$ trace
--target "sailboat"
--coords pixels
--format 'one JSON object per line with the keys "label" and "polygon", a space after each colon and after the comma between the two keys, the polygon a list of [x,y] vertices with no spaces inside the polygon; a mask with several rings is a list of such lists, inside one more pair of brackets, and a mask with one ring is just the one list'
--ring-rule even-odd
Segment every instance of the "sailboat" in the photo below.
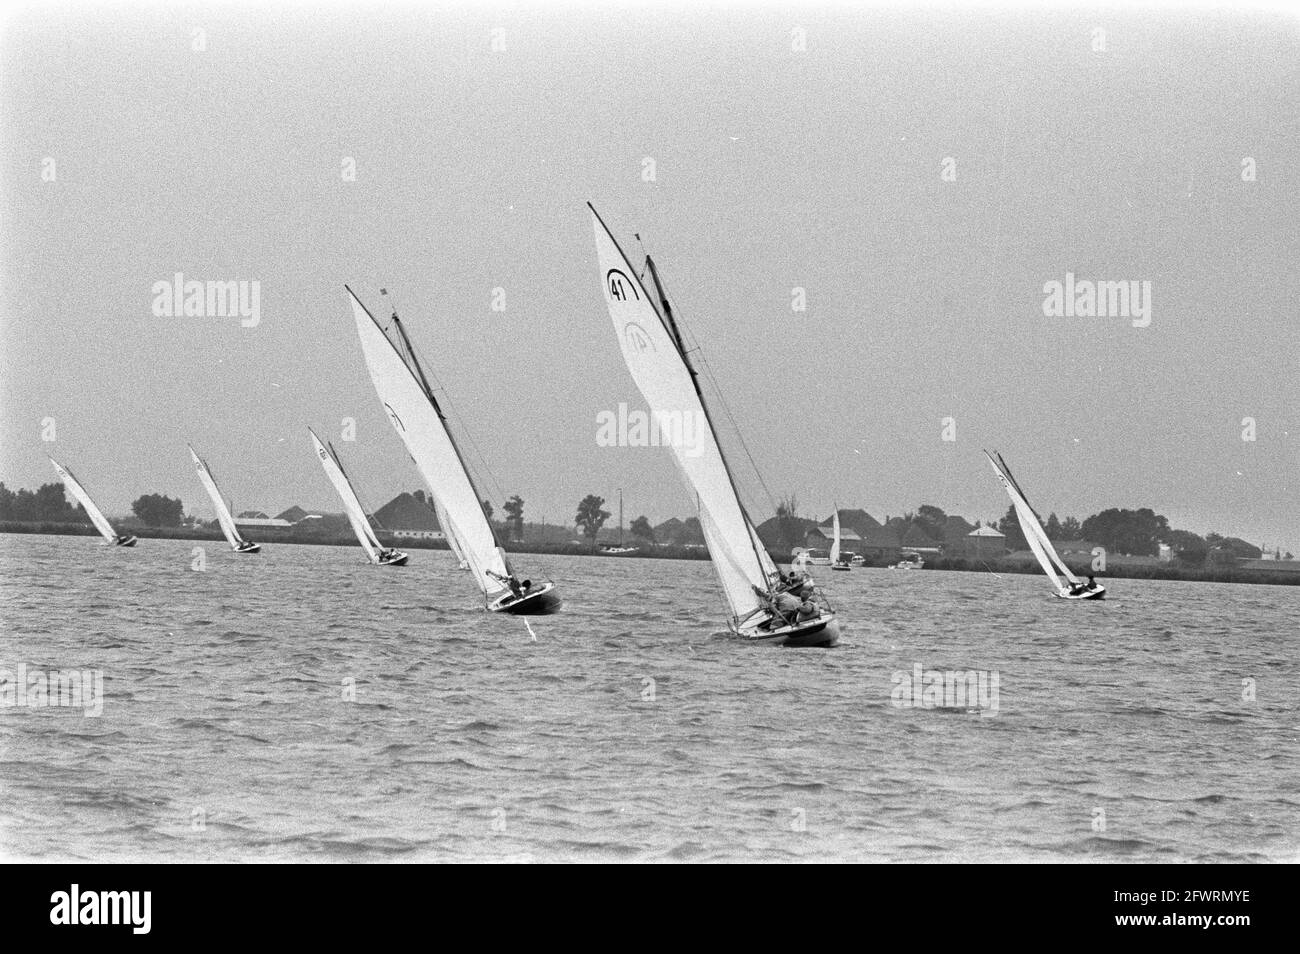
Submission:
{"label": "sailboat", "polygon": [[[1031,505],[1000,454],[991,455],[984,451],[1011,500],[1024,536],[1044,572],[1055,587],[1057,597],[1070,600],[1097,600],[1105,598],[1106,588],[1100,584],[1086,584],[1069,569],[1057,552]],[[1069,586],[1062,584],[1062,576],[1069,582]]]}
{"label": "sailboat", "polygon": [[[840,625],[828,606],[808,600],[802,603],[784,588],[782,576],[765,549],[739,497],[734,478],[720,446],[700,386],[653,261],[647,255],[646,266],[655,292],[653,297],[590,202],[602,288],[627,367],[657,421],[695,421],[700,440],[687,447],[685,440],[667,440],[686,483],[697,494],[699,517],[707,545],[730,610],[730,631],[755,643],[795,646],[834,646],[838,641]],[[792,601],[800,610],[785,609]]]}
{"label": "sailboat", "polygon": [[392,338],[346,285],[353,307],[354,317],[370,376],[391,423],[403,441],[441,510],[437,513],[449,540],[454,540],[485,597],[487,610],[520,615],[542,615],[556,612],[562,603],[553,581],[536,584],[518,577],[483,508],[483,501],[402,324],[395,312],[391,318]]}
{"label": "sailboat", "polygon": [[85,489],[69,470],[50,457],[52,465],[66,487],[81,505],[97,530],[109,545],[125,547],[134,547],[138,541],[136,536],[118,534],[102,512],[89,496]]}
{"label": "sailboat", "polygon": [[326,474],[341,498],[350,524],[360,543],[372,563],[384,566],[404,566],[410,556],[406,553],[383,545],[377,538],[359,498],[343,468],[336,452],[331,444],[323,443],[312,429],[308,428],[313,441],[317,457],[321,462]]}
{"label": "sailboat", "polygon": [[469,570],[469,564],[464,554],[463,549],[456,538],[445,510],[435,496],[434,501],[435,515],[445,539],[458,562],[458,568],[462,570]]}
{"label": "sailboat", "polygon": [[623,501],[622,491],[620,487],[618,492],[619,500],[619,506],[618,541],[617,545],[603,545],[599,548],[602,553],[614,555],[636,552],[639,548],[624,546],[624,534]]}
{"label": "sailboat", "polygon": [[200,481],[211,498],[222,531],[234,551],[241,553],[258,553],[261,548],[260,544],[245,540],[239,533],[231,513],[216,484],[210,469],[204,460],[198,456],[191,445],[188,446]]}
{"label": "sailboat", "polygon": [[841,559],[841,535],[840,522],[838,514],[838,508],[836,508],[833,515],[833,540],[830,552],[831,568],[835,571],[847,571],[851,568],[849,562]]}

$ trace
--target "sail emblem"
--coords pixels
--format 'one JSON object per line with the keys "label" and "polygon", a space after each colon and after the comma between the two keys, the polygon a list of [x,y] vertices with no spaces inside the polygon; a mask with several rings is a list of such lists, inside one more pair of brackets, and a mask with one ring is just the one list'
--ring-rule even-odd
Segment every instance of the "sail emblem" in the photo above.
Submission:
{"label": "sail emblem", "polygon": [[635,322],[629,322],[624,329],[624,337],[629,347],[639,354],[656,350],[653,342],[642,326]]}
{"label": "sail emblem", "polygon": [[323,447],[318,450],[318,456],[322,461],[327,460],[327,453]]}
{"label": "sail emblem", "polygon": [[630,280],[627,275],[617,268],[612,268],[607,273],[606,277],[608,293],[612,299],[625,303],[629,299],[628,292],[630,291],[632,298],[638,300],[640,296],[636,289],[636,283]]}

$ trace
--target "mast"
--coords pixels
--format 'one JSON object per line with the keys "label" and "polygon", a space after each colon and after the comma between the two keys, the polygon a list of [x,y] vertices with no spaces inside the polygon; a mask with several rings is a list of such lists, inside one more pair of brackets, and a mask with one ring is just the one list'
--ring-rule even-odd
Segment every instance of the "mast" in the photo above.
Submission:
{"label": "mast", "polygon": [[[403,325],[395,310],[390,318],[401,340],[403,349],[397,348],[374,316],[346,283],[345,288],[366,313],[418,381],[423,392],[441,421],[449,442],[482,511],[483,495],[474,480],[463,453],[452,431],[447,418],[434,394]],[[483,515],[495,546],[501,550],[501,545],[491,521],[484,510]],[[514,572],[507,558],[505,562],[512,576]]]}
{"label": "mast", "polygon": [[618,490],[619,498],[619,547],[621,548],[623,544],[623,498],[621,486]]}
{"label": "mast", "polygon": [[[707,422],[714,435],[720,458],[738,506],[745,520],[752,529],[753,524],[742,499],[733,473],[721,443],[717,438],[718,433],[698,378],[698,373],[691,362],[653,259],[647,254],[646,263],[658,298],[662,305],[661,320],[676,345],[680,357],[686,367]],[[751,531],[750,543],[761,568],[764,564],[763,556],[759,553]],[[771,580],[763,573],[770,594],[772,589]],[[697,491],[697,512],[700,506]]]}

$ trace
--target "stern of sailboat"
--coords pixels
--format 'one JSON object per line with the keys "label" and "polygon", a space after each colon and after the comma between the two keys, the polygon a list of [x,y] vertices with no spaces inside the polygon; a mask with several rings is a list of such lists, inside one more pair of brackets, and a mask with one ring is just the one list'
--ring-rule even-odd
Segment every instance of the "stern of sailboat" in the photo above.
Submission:
{"label": "stern of sailboat", "polygon": [[114,545],[117,546],[130,548],[136,546],[138,539],[135,535],[129,536],[120,536],[114,541]]}

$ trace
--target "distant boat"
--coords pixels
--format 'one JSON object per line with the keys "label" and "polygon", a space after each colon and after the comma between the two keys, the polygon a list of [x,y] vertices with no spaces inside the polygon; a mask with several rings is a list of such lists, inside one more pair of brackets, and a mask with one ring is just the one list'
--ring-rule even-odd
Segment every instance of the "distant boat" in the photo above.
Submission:
{"label": "distant boat", "polygon": [[442,506],[434,497],[434,504],[435,514],[444,537],[458,562],[458,568],[462,570],[469,570],[469,564],[451,526],[450,520]]}
{"label": "distant boat", "polygon": [[804,561],[807,565],[822,566],[829,566],[832,562],[830,555],[827,551],[814,548],[810,548],[804,551]]}
{"label": "distant boat", "polygon": [[924,561],[919,553],[909,551],[901,552],[900,561],[888,568],[892,570],[918,570],[924,568]]}
{"label": "distant boat", "polygon": [[653,261],[647,256],[646,265],[654,291],[653,297],[599,216],[591,209],[604,297],[629,371],[657,420],[695,421],[700,440],[687,447],[685,440],[669,441],[675,461],[689,487],[697,494],[700,524],[731,612],[729,627],[733,632],[756,643],[797,646],[832,646],[838,641],[839,623],[828,606],[807,601],[814,615],[783,607],[801,602],[783,587],[781,574],[766,551],[738,495],[734,480],[718,441],[697,377]]}
{"label": "distant boat", "polygon": [[482,495],[478,492],[430,384],[396,312],[391,316],[392,338],[349,288],[345,286],[353,307],[354,317],[370,376],[384,408],[441,509],[438,514],[449,540],[454,540],[485,597],[487,611],[523,615],[542,615],[557,612],[562,604],[554,582],[535,583],[520,578],[511,565],[484,510]]}
{"label": "distant boat", "polygon": [[[1106,588],[1100,584],[1087,584],[1074,574],[1059,556],[1036,514],[1000,454],[992,455],[985,452],[999,480],[1007,491],[1018,519],[1019,524],[1029,546],[1043,570],[1056,589],[1056,597],[1069,600],[1097,600],[1105,598]],[[1070,583],[1069,587],[1062,583],[1062,576]]]}
{"label": "distant boat", "polygon": [[244,553],[258,553],[261,549],[260,544],[245,540],[239,533],[229,509],[216,484],[210,469],[204,460],[197,455],[192,446],[188,445],[199,479],[210,497],[217,514],[218,521],[224,535],[235,552]]}
{"label": "distant boat", "polygon": [[105,516],[78,481],[69,470],[50,457],[52,465],[66,487],[81,505],[97,530],[109,545],[124,547],[134,547],[138,541],[137,536],[118,534]]}
{"label": "distant boat", "polygon": [[619,490],[619,521],[618,528],[619,536],[617,545],[606,544],[599,546],[599,552],[609,555],[618,555],[637,552],[639,548],[634,546],[625,546],[623,540],[624,523],[623,516],[623,500],[621,487]]}
{"label": "distant boat", "polygon": [[385,546],[378,540],[359,498],[332,445],[323,443],[312,430],[308,428],[313,441],[317,457],[321,461],[324,471],[342,500],[350,524],[360,543],[372,563],[379,565],[394,566],[405,565],[409,557],[407,553]]}
{"label": "distant boat", "polygon": [[830,555],[831,568],[835,571],[847,571],[851,568],[849,562],[841,559],[841,534],[840,521],[838,515],[838,508],[833,515],[833,540]]}

